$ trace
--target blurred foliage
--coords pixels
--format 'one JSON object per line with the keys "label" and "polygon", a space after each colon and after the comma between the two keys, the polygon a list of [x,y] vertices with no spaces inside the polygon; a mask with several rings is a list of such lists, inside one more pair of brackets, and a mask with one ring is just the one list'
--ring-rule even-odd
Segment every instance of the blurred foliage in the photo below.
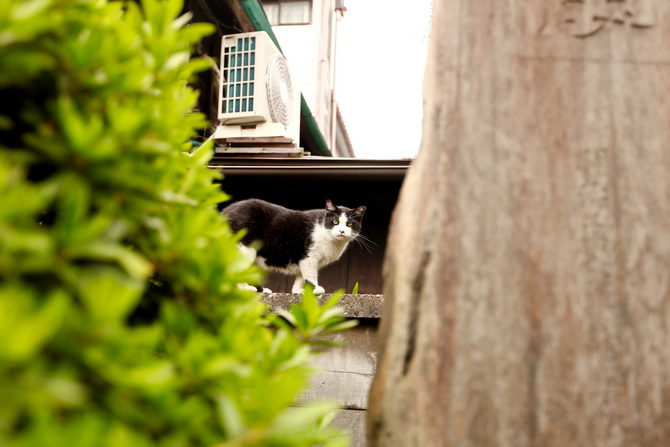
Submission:
{"label": "blurred foliage", "polygon": [[349,320],[342,316],[343,310],[337,306],[343,294],[341,290],[332,295],[324,304],[320,305],[319,300],[313,291],[313,286],[307,283],[301,304],[293,304],[288,311],[281,309],[277,313],[284,319],[275,321],[276,325],[284,327],[287,331],[295,331],[302,340],[310,342],[314,345],[333,346],[337,345],[320,336],[353,328],[358,324],[358,320]]}
{"label": "blurred foliage", "polygon": [[330,403],[289,409],[312,375],[309,361],[319,346],[315,335],[348,326],[333,313],[334,303],[322,308],[312,300],[292,310],[294,326],[267,316],[256,295],[237,289],[238,282],[258,283],[262,276],[237,250],[237,240],[215,209],[226,197],[214,182],[220,175],[206,167],[213,151],[208,143],[194,148],[187,142],[206,124],[202,115],[192,112],[198,94],[187,85],[194,73],[208,67],[207,61],[189,58],[192,46],[212,28],[205,24],[189,24],[190,16],[179,16],[183,5],[179,0],[131,2],[99,0],[1,0],[0,11],[0,293],[0,446],[275,446],[348,445],[343,433],[328,426],[334,407]]}

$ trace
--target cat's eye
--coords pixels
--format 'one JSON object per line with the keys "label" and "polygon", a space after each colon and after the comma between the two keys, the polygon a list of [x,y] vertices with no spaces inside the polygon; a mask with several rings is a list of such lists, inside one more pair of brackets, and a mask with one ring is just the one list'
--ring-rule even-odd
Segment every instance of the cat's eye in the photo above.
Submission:
{"label": "cat's eye", "polygon": [[354,226],[353,225],[353,222],[347,222],[347,226],[350,227]]}
{"label": "cat's eye", "polygon": [[334,220],[333,223],[334,225],[338,225],[339,223],[339,221],[338,220]]}

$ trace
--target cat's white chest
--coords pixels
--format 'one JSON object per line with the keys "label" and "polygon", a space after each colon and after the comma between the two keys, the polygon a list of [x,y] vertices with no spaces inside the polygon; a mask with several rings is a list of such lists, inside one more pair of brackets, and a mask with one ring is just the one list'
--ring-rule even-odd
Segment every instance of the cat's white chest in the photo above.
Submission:
{"label": "cat's white chest", "polygon": [[312,236],[313,238],[313,243],[309,250],[308,257],[315,258],[318,262],[319,268],[334,262],[338,260],[345,250],[350,240],[349,238],[337,238],[333,230],[318,225],[314,228]]}

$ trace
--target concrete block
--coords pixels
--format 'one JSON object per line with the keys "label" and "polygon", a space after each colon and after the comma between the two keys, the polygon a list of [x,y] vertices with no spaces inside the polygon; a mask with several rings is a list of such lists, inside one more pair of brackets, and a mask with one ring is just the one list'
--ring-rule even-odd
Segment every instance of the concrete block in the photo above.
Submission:
{"label": "concrete block", "polygon": [[338,342],[343,346],[331,348],[318,356],[314,363],[316,367],[331,371],[339,371],[372,375],[374,374],[376,369],[377,331],[377,324],[364,324],[362,321],[359,326],[349,330],[342,332],[325,336],[324,339]]}
{"label": "concrete block", "polygon": [[368,395],[373,376],[367,374],[326,371],[314,375],[311,385],[299,399],[299,403],[307,402],[317,400],[335,400],[342,405],[342,408],[362,410],[367,409],[368,401]]}
{"label": "concrete block", "polygon": [[351,447],[364,447],[366,444],[366,411],[350,410],[341,410],[336,416],[333,421],[333,425],[346,430],[350,433],[351,441]]}
{"label": "concrete block", "polygon": [[365,325],[337,334],[332,334],[325,338],[343,343],[343,347],[332,348],[320,355],[313,364],[322,371],[315,375],[310,386],[300,399],[301,403],[315,400],[332,399],[337,401],[345,408],[350,409],[363,410],[367,408],[369,391],[376,367],[376,325]]}

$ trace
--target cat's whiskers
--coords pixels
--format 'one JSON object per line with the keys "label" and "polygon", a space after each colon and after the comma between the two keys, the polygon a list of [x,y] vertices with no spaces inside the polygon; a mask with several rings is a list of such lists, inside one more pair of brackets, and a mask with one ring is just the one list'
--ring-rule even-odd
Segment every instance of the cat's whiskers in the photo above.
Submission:
{"label": "cat's whiskers", "polygon": [[373,248],[379,246],[376,243],[362,234],[358,233],[353,240],[360,246],[365,249],[370,253],[372,253]]}

